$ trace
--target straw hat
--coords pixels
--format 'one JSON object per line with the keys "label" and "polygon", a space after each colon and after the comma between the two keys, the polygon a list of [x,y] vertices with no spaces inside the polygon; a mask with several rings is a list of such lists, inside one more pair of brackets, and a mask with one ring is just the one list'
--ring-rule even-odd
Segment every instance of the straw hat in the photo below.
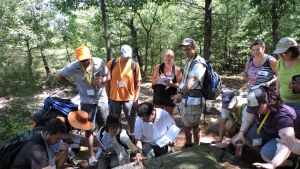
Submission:
{"label": "straw hat", "polygon": [[77,129],[87,130],[91,130],[93,126],[93,123],[89,121],[88,120],[88,116],[89,116],[87,112],[78,110],[76,111],[70,112],[68,115],[68,120],[71,126]]}

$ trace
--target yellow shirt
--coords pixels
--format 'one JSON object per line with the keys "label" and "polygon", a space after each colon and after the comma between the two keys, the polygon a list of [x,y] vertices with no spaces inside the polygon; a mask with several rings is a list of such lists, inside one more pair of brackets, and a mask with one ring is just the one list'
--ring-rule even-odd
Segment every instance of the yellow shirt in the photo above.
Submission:
{"label": "yellow shirt", "polygon": [[[121,62],[120,57],[116,59],[116,62],[111,72],[110,89],[109,97],[111,100],[118,101],[127,101],[134,100],[134,96],[136,95],[135,91],[134,80],[135,79],[138,81],[142,80],[141,79],[140,68],[137,62],[136,65],[136,77],[134,78],[133,68],[131,68],[132,63],[133,59],[130,59],[126,62]],[[110,71],[111,69],[112,60],[108,62],[107,66]]]}

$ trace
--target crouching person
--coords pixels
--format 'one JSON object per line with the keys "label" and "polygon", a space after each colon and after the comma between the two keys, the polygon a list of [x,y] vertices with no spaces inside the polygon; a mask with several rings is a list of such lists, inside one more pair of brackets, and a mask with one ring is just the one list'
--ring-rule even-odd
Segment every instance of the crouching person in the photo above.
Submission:
{"label": "crouching person", "polygon": [[175,143],[175,139],[178,134],[180,130],[176,125],[175,122],[168,112],[164,110],[159,108],[155,108],[151,103],[146,102],[139,104],[137,113],[138,117],[135,123],[135,133],[136,145],[139,150],[143,152],[146,157],[151,158],[157,157],[167,153],[171,151],[171,147],[169,145]]}
{"label": "crouching person", "polygon": [[[134,155],[136,161],[139,161],[143,159],[141,153],[133,143],[130,138],[128,132],[124,129],[122,129],[122,126],[120,121],[118,117],[114,115],[109,115],[106,120],[106,126],[100,129],[100,130],[96,137],[99,143],[99,147],[98,151],[96,155],[96,158],[100,158],[98,160],[98,164],[97,169],[103,169],[112,168],[117,166],[126,164],[130,162],[130,156]],[[128,152],[129,149],[131,153],[129,156],[129,151]]]}
{"label": "crouching person", "polygon": [[247,113],[246,110],[246,103],[242,104],[237,98],[237,97],[233,91],[227,91],[222,94],[222,105],[221,116],[219,132],[219,138],[217,141],[213,141],[212,143],[216,143],[221,147],[226,146],[228,142],[222,143],[223,138],[225,134],[226,133],[227,133],[229,137],[233,137],[239,130],[241,124],[246,118]]}
{"label": "crouching person", "polygon": [[53,119],[46,123],[46,124],[41,132],[35,132],[32,137],[30,141],[26,142],[19,152],[14,161],[12,165],[12,169],[28,168],[29,169],[48,169],[55,168],[59,169],[64,168],[64,163],[66,159],[64,154],[61,154],[65,151],[59,151],[64,149],[64,147],[59,148],[57,152],[51,151],[51,146],[60,142],[64,135],[66,131],[66,126],[61,120],[57,119]]}
{"label": "crouching person", "polygon": [[272,169],[281,166],[287,166],[291,167],[297,164],[287,159],[291,152],[286,146],[281,144],[276,140],[280,135],[285,134],[291,138],[300,137],[299,133],[294,131],[299,131],[299,125],[295,125],[299,118],[293,108],[281,103],[281,102],[277,96],[272,94],[268,94],[265,90],[260,88],[252,91],[248,94],[247,99],[247,120],[243,121],[241,127],[237,136],[233,141],[234,145],[241,142],[247,145],[252,148],[259,148],[261,156],[265,163],[254,163],[253,165],[259,168],[268,168]]}

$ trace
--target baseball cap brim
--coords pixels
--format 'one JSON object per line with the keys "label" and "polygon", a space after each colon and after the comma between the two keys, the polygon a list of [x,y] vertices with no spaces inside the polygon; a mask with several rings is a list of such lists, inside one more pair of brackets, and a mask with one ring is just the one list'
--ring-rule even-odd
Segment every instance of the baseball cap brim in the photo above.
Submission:
{"label": "baseball cap brim", "polygon": [[278,48],[272,53],[275,54],[279,54],[283,53],[288,49],[284,48]]}

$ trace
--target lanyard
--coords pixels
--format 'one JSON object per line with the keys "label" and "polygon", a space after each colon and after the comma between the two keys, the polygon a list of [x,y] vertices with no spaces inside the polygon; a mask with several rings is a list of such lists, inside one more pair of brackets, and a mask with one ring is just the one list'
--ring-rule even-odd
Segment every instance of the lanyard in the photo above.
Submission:
{"label": "lanyard", "polygon": [[260,134],[260,132],[262,128],[262,127],[270,113],[270,111],[268,111],[268,112],[264,118],[259,125],[259,127],[257,129],[257,134]]}
{"label": "lanyard", "polygon": [[93,67],[91,65],[90,68],[91,66],[90,70],[90,74],[88,75],[86,71],[81,64],[84,74],[85,78],[90,86],[92,82],[92,75],[93,77],[92,71]]}
{"label": "lanyard", "polygon": [[118,60],[119,69],[121,77],[122,77],[122,72],[121,63],[120,59],[121,60],[120,56]]}
{"label": "lanyard", "polygon": [[46,146],[46,150],[48,155],[49,161],[50,163],[52,159],[52,156],[50,152],[49,146],[44,137],[42,132],[41,130],[41,135]]}
{"label": "lanyard", "polygon": [[187,78],[189,71],[191,65],[196,56],[197,55],[195,55],[192,60],[189,61],[189,62],[185,67],[183,79],[184,83],[187,79]]}

